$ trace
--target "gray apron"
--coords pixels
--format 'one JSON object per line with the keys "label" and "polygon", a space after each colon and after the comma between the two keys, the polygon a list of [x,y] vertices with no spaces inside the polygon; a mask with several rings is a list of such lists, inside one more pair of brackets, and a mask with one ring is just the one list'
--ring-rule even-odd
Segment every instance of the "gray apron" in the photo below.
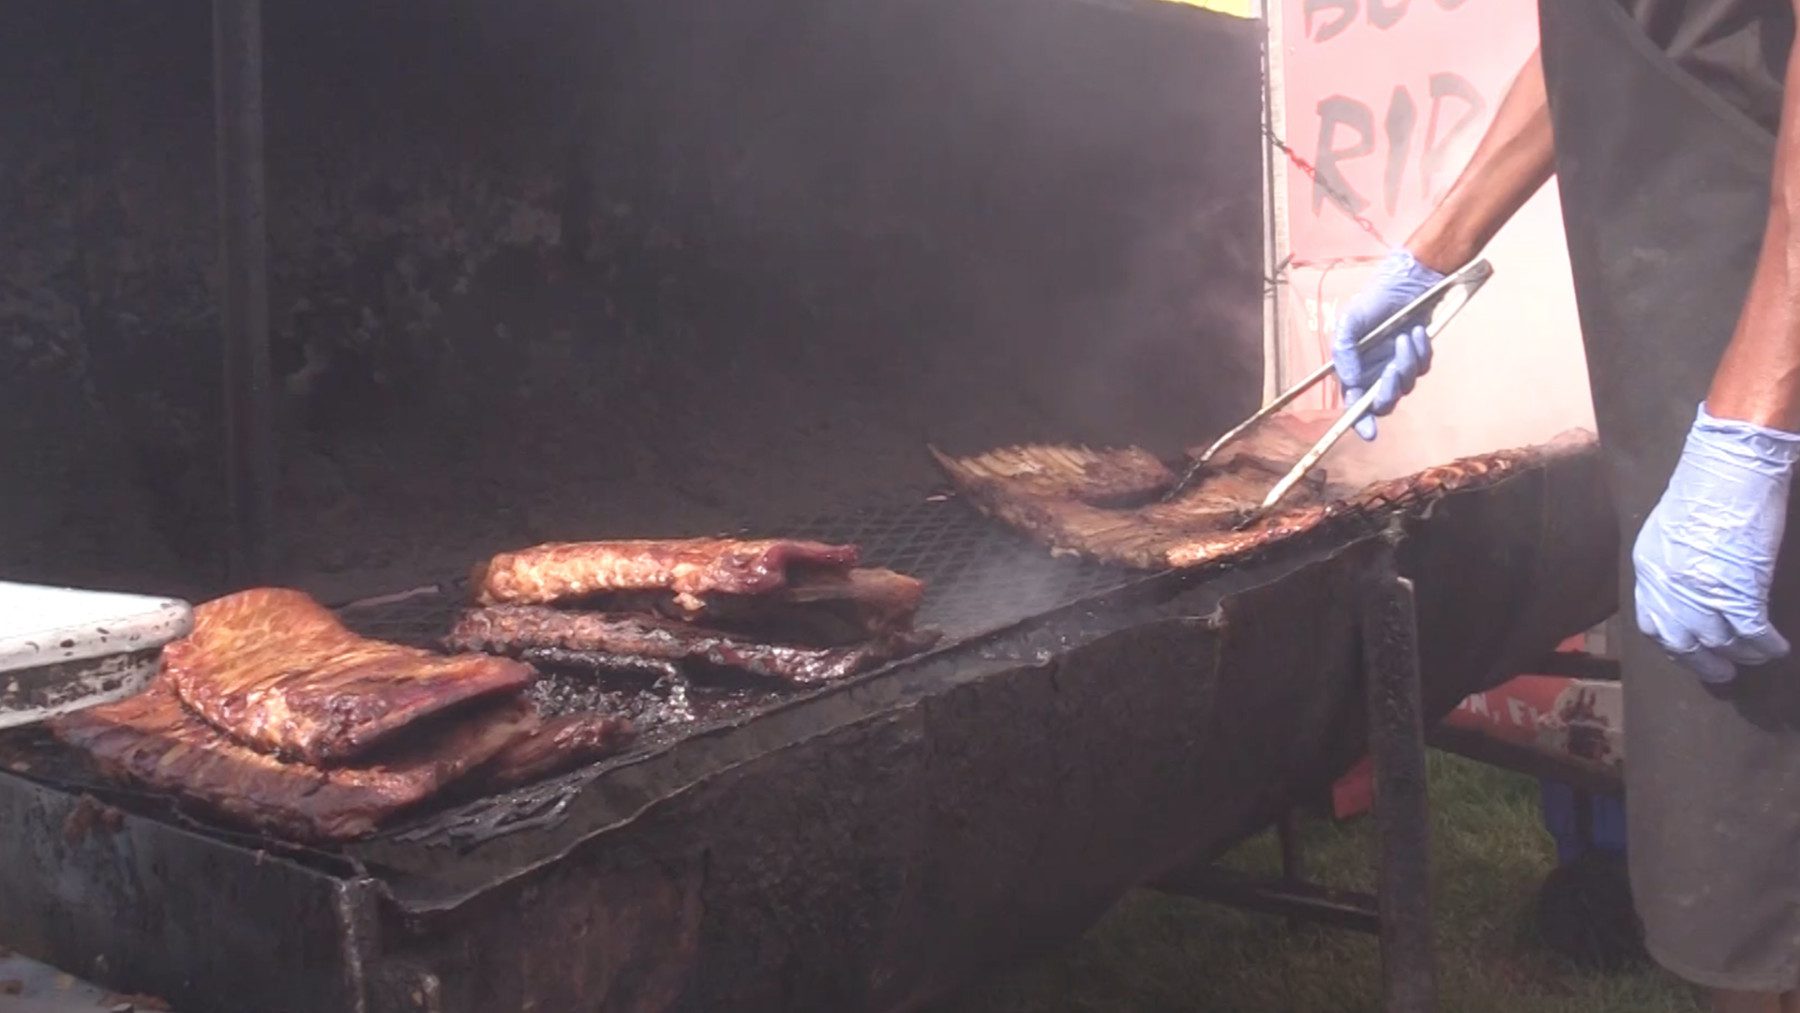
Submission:
{"label": "gray apron", "polygon": [[[1557,141],[1557,170],[1598,427],[1617,504],[1624,547],[1622,613],[1631,632],[1623,646],[1629,856],[1633,888],[1652,954],[1669,970],[1700,985],[1755,991],[1785,991],[1800,985],[1800,663],[1793,659],[1743,673],[1728,689],[1714,694],[1635,631],[1629,547],[1664,488],[1742,306],[1768,214],[1774,139],[1770,128],[1671,58],[1612,0],[1540,0],[1542,50]],[[1778,628],[1800,639],[1800,526],[1791,520],[1776,580],[1772,615]]]}

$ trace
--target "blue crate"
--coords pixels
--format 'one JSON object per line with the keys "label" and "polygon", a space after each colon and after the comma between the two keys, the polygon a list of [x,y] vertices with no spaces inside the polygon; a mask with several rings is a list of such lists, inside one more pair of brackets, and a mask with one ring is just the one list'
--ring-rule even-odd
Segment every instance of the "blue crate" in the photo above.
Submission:
{"label": "blue crate", "polygon": [[1624,800],[1619,796],[1590,794],[1591,826],[1586,844],[1578,824],[1578,812],[1575,789],[1564,783],[1547,779],[1540,781],[1540,804],[1544,826],[1555,840],[1559,864],[1567,865],[1581,856],[1591,844],[1592,849],[1622,853],[1626,852],[1626,834]]}

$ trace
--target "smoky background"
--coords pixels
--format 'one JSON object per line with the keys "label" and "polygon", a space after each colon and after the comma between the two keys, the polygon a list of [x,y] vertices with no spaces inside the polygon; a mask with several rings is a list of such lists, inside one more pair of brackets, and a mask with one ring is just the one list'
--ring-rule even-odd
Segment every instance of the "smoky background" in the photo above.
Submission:
{"label": "smoky background", "polygon": [[[331,598],[455,574],[483,552],[534,540],[728,530],[932,491],[940,482],[924,444],[962,451],[1023,439],[1141,443],[1166,453],[1205,439],[1258,404],[1263,370],[1259,29],[1252,23],[1153,0],[892,0],[858,5],[812,0],[325,2],[265,5],[270,314],[279,425],[278,553],[281,580]],[[223,490],[209,4],[198,0],[14,0],[0,14],[0,577],[204,595],[223,589]]]}

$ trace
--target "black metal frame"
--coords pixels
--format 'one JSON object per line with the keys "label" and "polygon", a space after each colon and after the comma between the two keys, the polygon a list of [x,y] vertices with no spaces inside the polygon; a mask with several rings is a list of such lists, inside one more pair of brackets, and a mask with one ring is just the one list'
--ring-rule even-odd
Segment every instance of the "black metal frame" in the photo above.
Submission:
{"label": "black metal frame", "polygon": [[1379,845],[1377,894],[1330,888],[1306,881],[1294,810],[1285,810],[1276,823],[1283,872],[1277,881],[1261,881],[1212,864],[1186,868],[1155,882],[1156,890],[1287,918],[1291,924],[1308,921],[1380,936],[1385,1007],[1391,1013],[1426,1013],[1437,1009],[1437,981],[1429,887],[1429,819],[1427,761],[1416,615],[1412,582],[1398,575],[1393,550],[1398,534],[1389,534],[1387,547],[1368,572],[1360,618],[1364,699],[1368,721],[1368,742],[1377,786],[1374,809]]}
{"label": "black metal frame", "polygon": [[228,579],[234,586],[265,582],[272,574],[275,461],[272,378],[268,324],[266,197],[264,166],[263,58],[261,0],[214,0],[214,71],[216,150],[220,215],[221,321],[224,377],[226,475],[229,510]]}

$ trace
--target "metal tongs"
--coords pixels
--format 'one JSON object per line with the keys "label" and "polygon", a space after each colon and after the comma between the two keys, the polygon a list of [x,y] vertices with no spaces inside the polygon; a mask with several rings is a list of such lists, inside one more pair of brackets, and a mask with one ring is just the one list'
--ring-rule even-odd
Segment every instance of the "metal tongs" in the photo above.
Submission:
{"label": "metal tongs", "polygon": [[[1434,340],[1493,274],[1492,266],[1484,259],[1476,260],[1453,273],[1381,323],[1358,342],[1359,350],[1394,337],[1408,320],[1424,313],[1427,333]],[[1192,463],[1162,500],[1166,502],[1180,496],[1204,470],[1209,461],[1225,446],[1282,409],[1334,373],[1334,363],[1328,361],[1208,446]],[[1273,486],[1257,508],[1242,520],[1240,527],[1268,511],[1290,491],[1371,408],[1377,392],[1373,387],[1346,410],[1300,460]]]}

